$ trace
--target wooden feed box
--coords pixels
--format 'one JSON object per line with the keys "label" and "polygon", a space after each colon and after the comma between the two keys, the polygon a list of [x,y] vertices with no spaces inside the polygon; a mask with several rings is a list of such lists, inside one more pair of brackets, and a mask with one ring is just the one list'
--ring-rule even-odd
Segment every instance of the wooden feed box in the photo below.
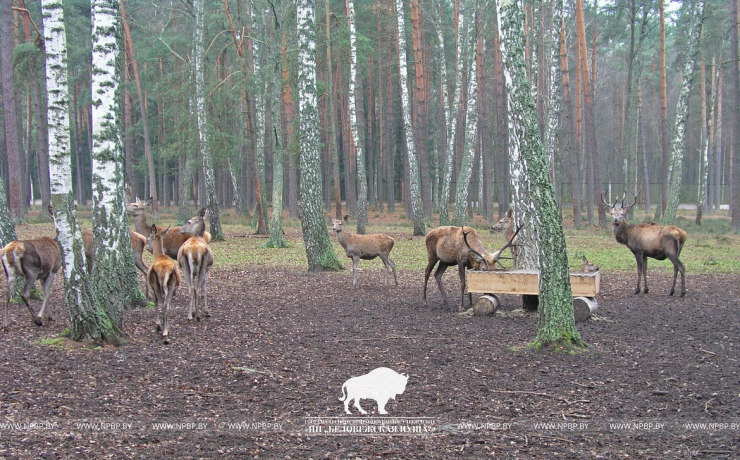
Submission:
{"label": "wooden feed box", "polygon": [[[539,295],[539,271],[529,270],[514,270],[512,271],[467,271],[466,276],[467,289],[469,293],[497,294]],[[589,317],[599,307],[594,297],[600,292],[600,272],[590,273],[584,273],[570,272],[570,279],[571,287],[574,300],[574,306],[576,321],[582,321]]]}

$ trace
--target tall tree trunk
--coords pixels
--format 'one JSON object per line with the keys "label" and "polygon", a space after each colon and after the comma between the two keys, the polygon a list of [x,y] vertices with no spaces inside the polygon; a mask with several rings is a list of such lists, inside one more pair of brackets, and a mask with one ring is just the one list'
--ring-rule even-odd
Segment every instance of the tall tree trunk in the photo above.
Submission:
{"label": "tall tree trunk", "polygon": [[698,65],[697,56],[700,38],[702,34],[704,7],[699,8],[699,1],[688,4],[687,14],[690,19],[690,27],[683,67],[683,78],[676,110],[676,119],[673,131],[673,138],[671,148],[671,160],[669,198],[663,219],[664,225],[670,225],[675,223],[676,216],[678,207],[683,176],[682,170],[685,153],[685,137],[689,112],[688,108],[691,90]]}
{"label": "tall tree trunk", "polygon": [[722,66],[718,66],[717,71],[718,75],[717,80],[717,88],[716,92],[717,98],[716,116],[715,151],[715,174],[714,178],[715,210],[720,210],[722,201],[723,171],[723,146],[722,137],[723,113],[722,109],[723,103],[723,75],[724,71]]}
{"label": "tall tree trunk", "polygon": [[41,64],[41,73],[42,79],[34,81],[34,101],[36,117],[37,147],[37,158],[39,178],[39,185],[42,207],[41,215],[46,216],[43,210],[47,209],[50,204],[49,162],[48,143],[48,133],[47,129],[48,123],[46,117],[46,88],[44,83],[46,73],[45,64]]}
{"label": "tall tree trunk", "polygon": [[13,0],[1,0],[0,5],[1,10],[0,35],[0,68],[2,84],[3,114],[5,126],[5,137],[7,157],[9,204],[10,214],[14,223],[21,223],[24,219],[23,210],[24,212],[19,140],[18,131],[18,120],[13,71],[13,55],[14,45],[13,34],[15,29],[13,7]]}
{"label": "tall tree trunk", "polygon": [[42,0],[47,71],[50,173],[51,195],[57,238],[61,251],[63,265],[65,298],[70,322],[70,336],[76,340],[90,339],[94,341],[104,341],[115,344],[120,343],[120,330],[101,305],[86,271],[81,234],[77,221],[71,186],[71,153],[69,131],[69,100],[67,86],[67,56],[62,3]]}
{"label": "tall tree trunk", "polygon": [[[386,163],[388,212],[391,213],[395,212],[395,169],[394,128],[394,113],[395,113],[393,100],[393,83],[395,79],[392,78],[392,47],[393,42],[391,29],[392,29],[391,15],[387,17],[386,36],[387,41],[386,52],[386,62],[390,63],[386,67],[387,71],[385,80],[386,82],[386,103],[387,123],[386,128],[387,136],[387,161]],[[395,0],[387,0],[392,3]]]}
{"label": "tall tree trunk", "polygon": [[[707,106],[706,95],[706,68],[704,58],[704,53],[702,53],[701,64],[701,104],[702,124],[701,131],[702,139],[700,147],[700,170],[699,185],[697,193],[697,212],[695,222],[696,225],[701,225],[701,219],[706,207],[707,195],[707,185],[709,178],[709,155],[711,143],[711,133],[713,133],[712,120],[712,109],[714,105],[714,101],[716,85],[712,84],[711,88],[712,94],[711,94],[709,107]],[[714,64],[711,68],[714,69]]]}
{"label": "tall tree trunk", "polygon": [[560,51],[563,88],[562,100],[563,106],[563,117],[562,126],[563,138],[562,147],[563,155],[567,164],[566,170],[566,174],[571,185],[571,194],[574,218],[574,227],[578,229],[582,228],[581,203],[581,189],[579,169],[577,158],[577,148],[575,144],[575,130],[573,116],[573,103],[571,98],[569,69],[567,53],[567,46],[565,30],[565,18],[561,15],[560,34]]}
{"label": "tall tree trunk", "polygon": [[667,105],[667,87],[666,64],[666,40],[665,31],[664,0],[658,0],[659,5],[660,25],[660,120],[660,143],[661,159],[661,203],[656,207],[655,221],[661,220],[667,204],[668,196],[668,178],[670,143],[670,137],[668,128]]}
{"label": "tall tree trunk", "polygon": [[301,192],[302,230],[306,251],[309,271],[337,270],[341,266],[335,253],[327,232],[323,211],[321,183],[321,167],[318,142],[318,113],[316,81],[316,66],[315,51],[316,43],[315,20],[315,4],[310,0],[299,0],[297,4],[298,41],[299,69],[298,73],[299,91],[299,110],[301,141],[300,150]]}
{"label": "tall tree trunk", "polygon": [[[283,207],[283,157],[284,151],[280,109],[271,115],[273,135],[269,141],[274,144],[273,155],[272,214],[270,224],[270,236],[264,247],[273,248],[284,248],[288,246],[283,237],[282,217]],[[272,102],[281,100],[283,90],[281,82],[282,78],[281,66],[283,62],[280,55],[273,56],[277,65],[269,65],[267,70],[271,73],[268,76],[271,80],[268,86],[270,89],[266,96]]]}
{"label": "tall tree trunk", "polygon": [[135,51],[131,34],[127,19],[123,1],[119,0],[123,24],[125,43],[125,47],[132,65],[133,73],[136,86],[141,118],[144,149],[144,153],[147,160],[149,183],[150,196],[153,198],[152,203],[152,210],[155,220],[157,215],[157,206],[158,202],[156,182],[156,175],[153,154],[151,147],[151,141],[149,135],[148,119],[146,110],[147,106],[142,88]]}
{"label": "tall tree trunk", "polygon": [[91,93],[93,97],[92,101],[93,171],[93,223],[94,241],[93,262],[95,269],[91,275],[93,285],[101,304],[116,327],[121,329],[124,309],[146,305],[147,301],[140,289],[130,240],[124,192],[124,161],[120,135],[119,76],[115,65],[120,56],[117,39],[118,21],[118,2],[114,0],[95,0],[92,7],[93,41]]}
{"label": "tall tree trunk", "polygon": [[409,172],[409,187],[413,220],[413,236],[420,236],[425,234],[425,225],[421,203],[419,170],[415,146],[414,132],[411,119],[411,109],[409,99],[409,91],[407,83],[407,77],[408,73],[406,59],[407,49],[405,19],[403,4],[401,0],[395,0],[398,26],[398,46],[399,72],[402,97],[402,106]]}
{"label": "tall tree trunk", "polygon": [[[509,124],[511,133],[517,136],[517,142],[511,142],[511,157],[523,159],[522,166],[529,179],[529,196],[531,200],[532,221],[525,230],[529,231],[536,225],[537,237],[542,243],[538,245],[537,256],[540,271],[539,296],[540,323],[534,345],[560,344],[583,346],[575,324],[569,277],[567,251],[554,251],[550,248],[565,248],[565,241],[559,208],[555,200],[553,187],[550,181],[548,164],[543,150],[530,86],[526,75],[525,64],[518,50],[523,48],[522,13],[516,0],[505,0],[500,3],[500,19],[504,60],[507,83],[510,88],[509,97],[510,113]],[[522,219],[522,214],[517,214],[517,220]]]}
{"label": "tall tree trunk", "polygon": [[730,196],[731,220],[732,230],[735,233],[740,233],[740,196],[737,192],[740,188],[740,41],[738,38],[740,26],[740,7],[737,0],[732,0],[732,14],[733,22],[731,22],[731,52],[732,60],[730,76],[734,91],[733,130],[734,131],[732,139],[733,145],[732,151],[730,175],[731,175],[731,188],[732,192]]}
{"label": "tall tree trunk", "polygon": [[432,210],[431,189],[432,179],[428,149],[429,90],[428,63],[425,56],[426,47],[424,14],[423,5],[424,0],[411,0],[410,4],[415,78],[413,109],[414,116],[413,120],[416,152],[419,160],[422,208],[425,219],[431,218]]}
{"label": "tall tree trunk", "polygon": [[210,232],[213,240],[223,240],[224,236],[221,228],[218,203],[216,195],[214,172],[208,136],[207,117],[205,102],[204,35],[204,0],[194,0],[195,21],[194,40],[195,44],[194,59],[195,93],[197,130],[199,138],[199,148],[203,164],[202,169],[206,190],[207,206],[209,210]]}
{"label": "tall tree trunk", "polygon": [[326,49],[327,69],[328,123],[328,130],[327,135],[329,139],[328,146],[332,174],[333,190],[335,205],[335,219],[342,219],[342,205],[340,187],[340,178],[338,149],[336,137],[336,116],[334,92],[335,83],[333,76],[330,17],[330,2],[327,0],[325,8],[326,16]]}
{"label": "tall tree trunk", "polygon": [[355,25],[355,13],[353,0],[346,0],[346,8],[348,12],[348,21],[350,45],[350,65],[349,88],[348,93],[349,103],[350,125],[351,129],[350,148],[355,150],[353,155],[356,159],[357,179],[357,234],[366,234],[367,216],[367,183],[366,168],[362,142],[358,134],[358,129],[360,122],[357,111],[356,92],[355,90],[357,78],[357,51]]}

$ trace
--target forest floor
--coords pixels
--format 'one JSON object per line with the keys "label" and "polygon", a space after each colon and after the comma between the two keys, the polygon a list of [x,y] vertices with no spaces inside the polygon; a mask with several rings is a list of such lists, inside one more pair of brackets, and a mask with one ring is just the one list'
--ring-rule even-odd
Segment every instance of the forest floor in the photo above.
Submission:
{"label": "forest floor", "polygon": [[[598,312],[577,327],[588,348],[577,354],[532,349],[528,345],[536,335],[538,315],[521,312],[517,296],[502,296],[503,304],[493,316],[476,317],[456,312],[460,286],[454,269],[443,278],[452,305],[444,308],[437,286],[430,282],[429,307],[422,307],[422,270],[399,272],[399,286],[384,286],[380,263],[362,262],[356,289],[351,288],[351,269],[336,273],[310,274],[303,269],[277,269],[256,265],[240,270],[213,269],[209,283],[211,316],[199,322],[187,321],[187,292],[180,287],[171,316],[171,344],[163,345],[155,330],[153,309],[126,312],[124,323],[128,346],[96,348],[55,338],[65,329],[60,275],[55,281],[51,302],[58,320],[39,328],[33,325],[24,306],[12,304],[10,331],[0,336],[0,457],[7,458],[342,458],[602,458],[740,458],[740,322],[738,312],[740,289],[735,275],[687,275],[688,294],[683,298],[666,296],[671,278],[665,270],[652,272],[650,294],[632,295],[635,273],[603,271]],[[341,400],[343,382],[384,366],[409,376],[405,391],[387,404],[388,415],[380,415],[373,399],[361,399],[369,415],[346,415]]]}

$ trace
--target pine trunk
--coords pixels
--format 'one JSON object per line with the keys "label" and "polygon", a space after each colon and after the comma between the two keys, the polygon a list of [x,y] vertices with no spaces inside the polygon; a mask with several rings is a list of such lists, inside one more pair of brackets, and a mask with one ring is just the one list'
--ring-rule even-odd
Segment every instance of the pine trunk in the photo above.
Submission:
{"label": "pine trunk", "polygon": [[346,0],[346,6],[348,13],[348,21],[350,45],[350,65],[349,88],[348,96],[349,100],[350,130],[351,128],[350,148],[354,150],[354,156],[356,160],[357,178],[357,234],[366,234],[367,216],[367,181],[366,168],[362,142],[358,134],[358,127],[360,123],[357,111],[356,92],[355,90],[357,78],[357,51],[356,40],[354,0]]}

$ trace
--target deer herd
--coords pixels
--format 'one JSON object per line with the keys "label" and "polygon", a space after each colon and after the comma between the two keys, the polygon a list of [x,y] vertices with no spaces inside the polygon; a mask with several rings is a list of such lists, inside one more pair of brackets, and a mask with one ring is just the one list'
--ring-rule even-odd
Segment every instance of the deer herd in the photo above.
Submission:
{"label": "deer herd", "polygon": [[[210,246],[211,234],[205,231],[206,207],[181,227],[147,225],[146,210],[152,203],[152,198],[144,202],[137,199],[126,205],[126,211],[134,220],[135,229],[130,234],[136,267],[145,275],[147,299],[151,288],[156,313],[156,330],[161,333],[163,343],[169,343],[169,312],[173,296],[184,278],[190,300],[188,320],[210,316],[207,298],[207,276],[215,260]],[[441,278],[448,267],[457,265],[461,284],[459,311],[464,307],[467,269],[489,271],[504,267],[501,262],[505,250],[509,249],[516,268],[517,248],[516,238],[522,227],[516,227],[513,211],[509,210],[503,218],[489,228],[493,231],[504,231],[506,244],[495,252],[488,252],[474,228],[467,227],[443,226],[431,230],[425,237],[428,261],[424,275],[422,302],[427,307],[427,286],[432,270],[437,266],[434,276],[445,306],[449,303]],[[12,241],[0,250],[8,286],[2,332],[7,332],[9,322],[8,310],[18,277],[26,278],[21,297],[36,325],[41,326],[53,281],[62,264],[59,245],[55,239],[42,237],[34,239]],[[633,225],[626,222],[626,216],[636,202],[638,193],[631,204],[625,205],[623,197],[619,208],[616,201],[611,205],[600,199],[612,214],[614,235],[617,242],[626,245],[636,258],[638,273],[636,294],[641,292],[641,280],[644,279],[644,292],[648,293],[647,276],[647,258],[662,260],[669,259],[674,265],[673,283],[669,295],[674,295],[677,273],[681,273],[681,297],[685,295],[685,268],[679,257],[687,236],[686,232],[675,226],[664,226],[651,223]],[[389,256],[396,240],[385,234],[349,234],[343,227],[349,216],[342,219],[329,219],[335,233],[348,258],[352,259],[352,286],[356,287],[356,272],[360,260],[382,259],[385,269],[385,285],[392,269],[394,281],[398,287],[396,266]],[[36,280],[40,280],[44,289],[41,310],[36,315],[29,302],[29,293]],[[93,230],[85,230],[82,234],[87,270],[93,272]],[[581,271],[588,273],[600,270],[583,256]],[[150,251],[154,258],[150,268],[142,261],[144,249]],[[472,295],[468,292],[468,303],[472,305]],[[47,319],[52,319],[50,306]]]}

